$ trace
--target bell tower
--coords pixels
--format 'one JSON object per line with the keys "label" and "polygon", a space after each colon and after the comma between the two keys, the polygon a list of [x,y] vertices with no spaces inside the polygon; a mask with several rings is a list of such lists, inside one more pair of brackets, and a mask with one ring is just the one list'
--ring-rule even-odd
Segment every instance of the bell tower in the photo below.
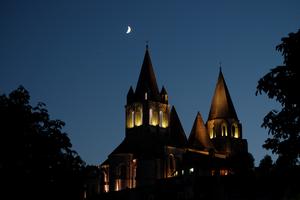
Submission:
{"label": "bell tower", "polygon": [[156,127],[160,129],[167,129],[169,126],[170,111],[170,107],[168,103],[168,95],[166,90],[163,86],[160,92],[159,91],[155,75],[150,57],[148,45],[147,44],[145,54],[142,66],[137,84],[135,92],[131,86],[127,95],[127,103],[125,107],[126,111],[126,136],[127,136],[136,130],[142,127],[147,127],[152,128]]}
{"label": "bell tower", "polygon": [[211,106],[207,122],[206,124],[209,136],[213,143],[217,151],[224,154],[229,155],[242,152],[247,152],[247,141],[242,138],[242,126],[238,118],[230,96],[221,68],[220,67],[219,75],[211,105]]}

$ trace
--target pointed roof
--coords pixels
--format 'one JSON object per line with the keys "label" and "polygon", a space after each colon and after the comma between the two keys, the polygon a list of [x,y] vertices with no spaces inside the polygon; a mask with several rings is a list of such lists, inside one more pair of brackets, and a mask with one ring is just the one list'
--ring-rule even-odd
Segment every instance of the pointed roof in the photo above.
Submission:
{"label": "pointed roof", "polygon": [[184,147],[187,143],[187,139],[184,130],[182,126],[179,118],[175,108],[176,107],[172,106],[170,114],[170,135],[171,145],[173,145],[179,147]]}
{"label": "pointed roof", "polygon": [[132,86],[130,86],[130,88],[127,94],[127,103],[131,103],[134,99],[134,92]]}
{"label": "pointed roof", "polygon": [[159,91],[157,83],[150,56],[148,48],[148,46],[147,44],[143,63],[142,66],[137,84],[135,93],[139,96],[143,96],[145,92],[149,93],[150,98],[152,97],[157,98],[155,97],[159,96]]}
{"label": "pointed roof", "polygon": [[188,143],[190,147],[202,150],[208,150],[213,149],[213,145],[210,139],[205,126],[202,118],[200,113],[198,112],[191,131],[190,135],[188,139]]}
{"label": "pointed roof", "polygon": [[238,119],[230,96],[229,91],[226,84],[221,68],[220,69],[219,75],[214,94],[212,101],[208,119],[209,120],[220,118],[231,118]]}

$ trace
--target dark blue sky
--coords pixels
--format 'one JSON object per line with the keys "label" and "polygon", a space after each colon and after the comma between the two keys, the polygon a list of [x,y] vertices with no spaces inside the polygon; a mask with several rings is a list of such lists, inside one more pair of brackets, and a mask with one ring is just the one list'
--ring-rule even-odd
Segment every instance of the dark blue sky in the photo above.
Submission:
{"label": "dark blue sky", "polygon": [[[64,130],[68,132],[75,149],[88,164],[100,164],[106,157],[124,138],[125,120],[124,108],[127,91],[131,85],[136,86],[145,50],[145,41],[149,40],[151,56],[159,87],[165,86],[169,94],[170,104],[175,106],[188,137],[197,112],[200,111],[206,122],[219,70],[219,62],[221,61],[224,75],[239,118],[243,126],[244,138],[248,139],[249,150],[254,156],[257,163],[267,153],[261,146],[267,136],[267,131],[259,127],[264,115],[272,108],[279,106],[263,96],[255,96],[257,81],[271,68],[282,63],[282,56],[274,50],[281,38],[292,32],[296,32],[300,27],[300,0],[275,0],[227,1],[207,0],[183,1],[139,0],[133,1],[117,0],[44,0],[28,1],[1,0],[0,5],[0,93],[7,93],[22,84],[30,91],[33,105],[39,101],[45,102],[52,118],[60,119],[66,122]],[[133,32],[126,36],[127,25],[132,26]]]}

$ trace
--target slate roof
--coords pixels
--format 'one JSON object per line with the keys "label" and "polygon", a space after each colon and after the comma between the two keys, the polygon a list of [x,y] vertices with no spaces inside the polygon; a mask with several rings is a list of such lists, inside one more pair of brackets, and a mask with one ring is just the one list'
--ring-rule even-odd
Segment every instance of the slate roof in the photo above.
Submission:
{"label": "slate roof", "polygon": [[157,83],[150,56],[148,48],[148,46],[147,46],[142,66],[137,84],[135,92],[136,97],[140,98],[144,98],[145,93],[147,92],[148,99],[155,100],[159,100],[159,91]]}
{"label": "slate roof", "polygon": [[188,139],[188,143],[189,147],[201,150],[209,150],[213,149],[213,145],[210,139],[205,126],[202,118],[200,113],[198,112],[191,131],[190,135]]}
{"label": "slate roof", "polygon": [[177,147],[185,147],[187,143],[187,139],[183,128],[177,113],[175,108],[176,107],[172,106],[170,114],[170,135],[171,145],[173,145]]}
{"label": "slate roof", "polygon": [[214,94],[212,101],[210,110],[208,120],[224,118],[229,118],[238,119],[237,115],[230,96],[221,68],[219,74],[219,75]]}

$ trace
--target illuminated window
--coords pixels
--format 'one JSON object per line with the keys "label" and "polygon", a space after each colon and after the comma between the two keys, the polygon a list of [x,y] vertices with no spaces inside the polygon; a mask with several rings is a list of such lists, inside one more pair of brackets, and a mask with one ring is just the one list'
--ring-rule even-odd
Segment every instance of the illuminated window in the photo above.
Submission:
{"label": "illuminated window", "polygon": [[217,175],[216,174],[215,170],[211,170],[211,175],[213,176]]}
{"label": "illuminated window", "polygon": [[162,127],[163,127],[163,112],[161,111],[159,111],[159,126]]}
{"label": "illuminated window", "polygon": [[163,128],[167,128],[169,124],[168,114],[163,112],[162,111],[161,118],[162,119],[161,126]]}
{"label": "illuminated window", "polygon": [[142,117],[143,113],[142,112],[142,106],[140,105],[136,107],[135,120],[135,125],[137,126],[141,126],[142,124],[142,120],[143,122]]}
{"label": "illuminated window", "polygon": [[108,184],[104,186],[104,190],[106,193],[109,192],[109,185]]}
{"label": "illuminated window", "polygon": [[159,118],[158,113],[155,109],[151,108],[149,110],[149,123],[150,125],[155,126],[159,125]]}
{"label": "illuminated window", "polygon": [[136,186],[136,175],[137,161],[138,160],[134,159],[132,161],[132,176],[131,174],[132,178],[132,188],[135,188]]}
{"label": "illuminated window", "polygon": [[127,116],[127,127],[129,128],[133,128],[134,126],[134,111],[129,111],[128,115]]}
{"label": "illuminated window", "polygon": [[149,110],[149,124],[152,125],[153,111],[151,107]]}
{"label": "illuminated window", "polygon": [[145,100],[149,99],[148,98],[147,91],[145,94]]}
{"label": "illuminated window", "polygon": [[101,185],[105,186],[103,188],[103,192],[109,192],[109,182],[108,184],[109,180],[108,175],[106,171],[104,169],[101,174]]}
{"label": "illuminated window", "polygon": [[190,168],[189,171],[190,175],[191,174],[194,172],[194,168]]}
{"label": "illuminated window", "polygon": [[120,179],[116,179],[115,182],[115,191],[119,191],[121,188],[121,180]]}
{"label": "illuminated window", "polygon": [[229,174],[228,170],[224,169],[221,169],[220,171],[220,175],[223,176],[227,176]]}
{"label": "illuminated window", "polygon": [[235,138],[239,138],[239,131],[238,127],[236,123],[235,122],[232,126],[232,136]]}
{"label": "illuminated window", "polygon": [[209,133],[211,140],[214,136],[214,128],[213,126],[210,130],[210,133]]}
{"label": "illuminated window", "polygon": [[165,95],[164,96],[165,101],[168,101],[168,97],[169,96]]}
{"label": "illuminated window", "polygon": [[221,130],[222,136],[227,136],[227,130],[225,122],[223,125],[222,123],[222,132]]}

